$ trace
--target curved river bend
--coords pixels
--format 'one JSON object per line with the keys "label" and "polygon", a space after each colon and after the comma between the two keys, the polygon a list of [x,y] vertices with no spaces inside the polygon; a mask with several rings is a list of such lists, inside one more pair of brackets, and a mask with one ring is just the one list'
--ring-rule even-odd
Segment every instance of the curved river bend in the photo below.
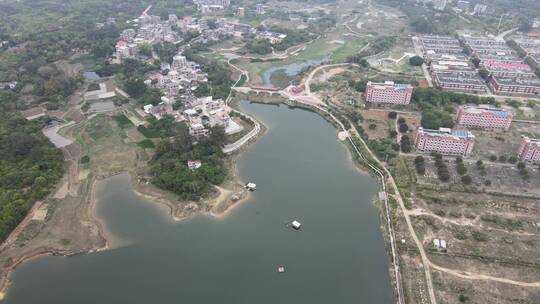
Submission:
{"label": "curved river bend", "polygon": [[[100,183],[97,190],[98,212],[114,235],[130,243],[126,246],[113,250],[71,257],[40,257],[21,266],[11,275],[12,284],[4,303],[77,304],[114,303],[273,303],[351,303],[386,304],[394,302],[388,272],[388,261],[379,227],[378,212],[372,203],[378,188],[374,180],[354,169],[345,146],[337,142],[335,128],[315,114],[303,110],[244,103],[244,109],[260,119],[270,127],[268,132],[241,157],[238,163],[239,174],[246,180],[252,180],[259,185],[251,199],[235,209],[223,220],[200,215],[181,222],[173,222],[162,208],[146,202],[131,192],[127,175],[116,176]],[[293,231],[286,223],[297,218],[302,224],[301,231]],[[287,272],[279,274],[276,268],[282,264]]]}

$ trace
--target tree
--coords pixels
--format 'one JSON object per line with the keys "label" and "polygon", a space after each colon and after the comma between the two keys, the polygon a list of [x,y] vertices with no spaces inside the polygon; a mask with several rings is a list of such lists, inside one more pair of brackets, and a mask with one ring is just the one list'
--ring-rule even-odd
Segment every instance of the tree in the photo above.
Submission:
{"label": "tree", "polygon": [[408,125],[405,123],[401,124],[400,124],[398,128],[399,130],[399,132],[404,133],[408,131],[409,129]]}
{"label": "tree", "polygon": [[146,43],[139,46],[139,53],[144,56],[149,57],[153,56],[152,55],[152,47],[151,45]]}
{"label": "tree", "polygon": [[377,125],[375,123],[371,123],[370,125],[369,123],[368,129],[373,130],[377,128]]}
{"label": "tree", "polygon": [[473,59],[472,57],[472,62],[475,66],[477,69],[480,65],[481,61],[479,58],[475,57]]}
{"label": "tree", "polygon": [[393,111],[392,111],[388,113],[388,118],[391,119],[396,119],[397,115],[397,112]]}
{"label": "tree", "polygon": [[401,138],[400,144],[401,146],[401,151],[404,153],[410,153],[412,149],[411,150],[411,145],[409,137],[407,135],[403,135]]}
{"label": "tree", "polygon": [[499,161],[500,162],[505,162],[507,161],[507,157],[505,155],[501,155],[501,157],[500,155],[498,159]]}
{"label": "tree", "polygon": [[526,168],[526,164],[524,162],[520,162],[517,164],[517,168],[521,170],[525,169]]}
{"label": "tree", "polygon": [[392,138],[396,138],[398,133],[394,130],[390,130],[389,133],[389,137]]}
{"label": "tree", "polygon": [[417,156],[414,160],[416,170],[418,174],[423,175],[425,174],[425,160],[423,156]]}
{"label": "tree", "polygon": [[424,63],[424,59],[421,57],[417,55],[415,56],[414,56],[409,59],[409,63],[413,66],[420,66]]}
{"label": "tree", "polygon": [[517,156],[513,155],[508,158],[508,162],[513,164],[517,163],[518,159]]}
{"label": "tree", "polygon": [[495,155],[491,155],[490,157],[490,161],[494,162],[495,161],[497,160],[497,156]]}
{"label": "tree", "polygon": [[484,185],[489,187],[490,185],[491,187],[492,182],[489,180],[485,180],[484,183]]}
{"label": "tree", "polygon": [[490,74],[488,70],[484,68],[480,68],[482,69],[479,69],[479,74],[484,80],[488,80],[488,78]]}
{"label": "tree", "polygon": [[476,163],[476,166],[480,168],[481,167],[483,166],[483,161],[482,160],[478,160]]}
{"label": "tree", "polygon": [[465,175],[461,177],[461,179],[462,183],[466,185],[470,185],[472,183],[472,179],[469,175]]}

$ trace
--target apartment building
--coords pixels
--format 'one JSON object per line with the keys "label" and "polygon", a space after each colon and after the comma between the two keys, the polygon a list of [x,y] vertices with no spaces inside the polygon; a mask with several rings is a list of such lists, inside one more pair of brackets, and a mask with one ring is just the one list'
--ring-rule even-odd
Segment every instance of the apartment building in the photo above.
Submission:
{"label": "apartment building", "polygon": [[493,107],[489,105],[482,105],[478,106],[459,106],[456,117],[456,121],[460,126],[494,130],[497,129],[508,130],[511,125],[513,117],[513,113],[505,110]]}
{"label": "apartment building", "polygon": [[522,161],[534,163],[540,163],[540,139],[532,139],[528,137],[524,137],[519,147],[517,152],[519,157]]}
{"label": "apartment building", "polygon": [[508,78],[492,77],[490,80],[490,85],[495,92],[496,93],[502,95],[512,95],[531,96],[535,96],[540,95],[540,79],[536,78],[529,79],[519,78]]}
{"label": "apartment building", "polygon": [[387,81],[383,83],[374,83],[370,81],[367,84],[365,94],[365,98],[367,102],[374,103],[379,103],[398,104],[405,105],[409,104],[412,96],[413,91],[413,87],[409,84],[396,84],[391,81]]}
{"label": "apartment building", "polygon": [[441,128],[438,130],[432,130],[419,127],[415,140],[416,149],[421,152],[436,152],[443,155],[458,156],[467,156],[471,154],[475,141],[475,137],[470,131],[456,130],[452,130],[448,128]]}

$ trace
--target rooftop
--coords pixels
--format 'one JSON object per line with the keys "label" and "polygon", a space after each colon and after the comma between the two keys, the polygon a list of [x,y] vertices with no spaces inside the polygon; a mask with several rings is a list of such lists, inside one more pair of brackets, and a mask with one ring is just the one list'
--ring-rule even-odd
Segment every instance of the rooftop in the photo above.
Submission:
{"label": "rooftop", "polygon": [[438,130],[426,129],[420,127],[418,130],[419,133],[425,133],[429,135],[435,136],[450,137],[456,137],[460,139],[463,139],[474,138],[474,136],[470,131],[464,130],[453,130],[449,128],[439,128]]}

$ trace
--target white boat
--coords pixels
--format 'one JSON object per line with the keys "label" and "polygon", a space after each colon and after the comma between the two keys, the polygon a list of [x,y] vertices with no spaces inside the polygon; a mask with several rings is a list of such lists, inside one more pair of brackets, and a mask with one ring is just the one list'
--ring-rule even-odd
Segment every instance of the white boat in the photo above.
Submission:
{"label": "white boat", "polygon": [[280,273],[284,273],[285,271],[285,267],[281,266],[278,267],[278,272]]}
{"label": "white boat", "polygon": [[295,220],[291,223],[291,224],[294,229],[299,230],[301,227],[301,223]]}
{"label": "white boat", "polygon": [[256,189],[256,184],[251,182],[250,182],[246,184],[246,188],[251,191],[255,191]]}

